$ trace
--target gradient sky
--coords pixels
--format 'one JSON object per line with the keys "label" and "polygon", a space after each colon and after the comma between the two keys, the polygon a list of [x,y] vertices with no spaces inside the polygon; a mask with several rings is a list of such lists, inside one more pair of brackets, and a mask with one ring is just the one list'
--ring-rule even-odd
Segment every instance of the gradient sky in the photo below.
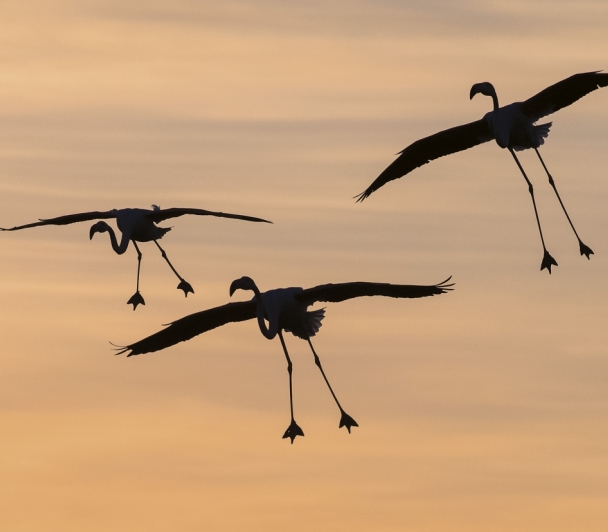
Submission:
{"label": "gradient sky", "polygon": [[[148,303],[134,312],[125,302],[135,290],[136,251],[115,255],[105,234],[88,239],[89,223],[0,234],[0,306],[2,329],[0,409],[0,529],[8,531],[371,531],[604,531],[608,520],[608,279],[608,179],[608,90],[597,91],[556,115],[549,139],[542,152],[582,238],[596,252],[590,261],[580,257],[576,242],[533,152],[520,155],[534,183],[547,246],[559,264],[552,275],[538,271],[542,255],[528,191],[509,154],[491,143],[432,163],[384,187],[360,205],[353,200],[406,145],[421,137],[480,117],[492,107],[489,98],[468,99],[472,83],[492,80],[502,103],[521,100],[576,72],[608,69],[608,3],[601,1],[275,1],[57,1],[2,2],[0,13],[0,226],[6,227],[69,213],[127,207],[188,206],[254,215],[275,221],[272,226],[205,218],[179,218],[162,225],[176,227],[162,241],[172,262],[197,292],[185,299],[154,245],[143,244],[141,291]],[[342,405],[361,425],[350,435],[338,427],[339,415],[304,342],[286,335],[293,361],[296,417],[306,434],[292,445],[280,438],[289,422],[287,375],[280,343],[262,338],[254,322],[228,325],[162,352],[132,358],[114,357],[109,342],[128,344],[185,315],[228,302],[230,281],[251,275],[262,289],[360,280],[431,285],[453,275],[455,292],[422,300],[363,299],[330,305],[315,345]]]}

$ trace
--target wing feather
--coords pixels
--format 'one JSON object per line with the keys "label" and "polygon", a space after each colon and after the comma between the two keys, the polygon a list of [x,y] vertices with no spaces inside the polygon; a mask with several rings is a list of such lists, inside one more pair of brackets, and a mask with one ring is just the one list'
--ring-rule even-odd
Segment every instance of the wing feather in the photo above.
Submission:
{"label": "wing feather", "polygon": [[160,222],[164,220],[189,214],[192,215],[211,216],[236,219],[254,222],[258,222],[273,223],[264,219],[244,215],[210,211],[202,209],[192,208],[170,208],[168,209],[162,209],[149,212],[146,217],[156,223]]}
{"label": "wing feather", "polygon": [[66,225],[81,222],[99,219],[108,219],[116,217],[116,210],[110,211],[98,211],[67,215],[49,219],[41,219],[37,222],[10,228],[0,228],[3,231],[13,231],[28,228],[49,225]]}
{"label": "wing feather", "polygon": [[191,314],[169,324],[162,330],[128,346],[121,347],[117,355],[130,351],[127,356],[138,355],[158,351],[174,345],[180,342],[189,340],[198,335],[229,323],[245,321],[256,317],[256,305],[254,301],[232,302],[225,305]]}
{"label": "wing feather", "polygon": [[294,295],[297,300],[307,305],[310,305],[316,302],[339,302],[354,298],[365,296],[383,296],[397,298],[418,298],[431,296],[444,293],[451,290],[454,283],[447,284],[451,277],[440,283],[433,285],[398,285],[386,283],[355,282],[335,284],[330,284],[322,285],[304,290]]}
{"label": "wing feather", "polygon": [[425,138],[418,140],[400,152],[399,157],[385,169],[367,189],[356,197],[358,202],[362,201],[389,181],[397,179],[409,173],[415,169],[440,157],[468,149],[491,140],[493,136],[485,120],[481,119],[476,121],[445,130]]}
{"label": "wing feather", "polygon": [[591,92],[599,88],[608,86],[608,74],[597,71],[576,74],[557,83],[548,87],[522,103],[521,108],[524,113],[534,121],[553,113],[565,107],[570,105]]}

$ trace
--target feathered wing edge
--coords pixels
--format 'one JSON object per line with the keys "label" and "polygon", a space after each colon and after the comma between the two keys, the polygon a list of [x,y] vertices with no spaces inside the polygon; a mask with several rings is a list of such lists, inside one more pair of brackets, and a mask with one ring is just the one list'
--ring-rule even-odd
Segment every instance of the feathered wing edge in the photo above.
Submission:
{"label": "feathered wing edge", "polygon": [[339,302],[358,297],[367,296],[383,296],[397,298],[415,298],[426,297],[445,293],[453,289],[454,283],[449,283],[451,276],[442,282],[434,285],[400,285],[385,283],[355,282],[335,284],[327,284],[303,290],[294,296],[298,301],[311,306],[314,302]]}
{"label": "feathered wing edge", "polygon": [[[252,300],[245,302],[235,302],[189,315],[169,324],[163,329],[133,344],[118,347],[117,355],[128,353],[127,356],[131,356],[158,351],[184,341],[189,340],[198,335],[231,322],[238,322],[256,318],[256,302]],[[384,296],[400,298],[417,298],[441,294],[451,290],[454,283],[449,283],[451,276],[444,281],[435,285],[394,285],[386,283],[377,283],[359,282],[323,285],[301,291],[294,297],[304,304],[310,305],[317,301],[338,302],[361,296]],[[324,315],[324,308],[308,313],[310,317],[310,330],[306,332],[312,337],[319,329]]]}
{"label": "feathered wing edge", "polygon": [[356,196],[357,202],[361,202],[378,189],[390,181],[402,177],[415,169],[443,156],[462,151],[492,140],[493,136],[485,120],[481,119],[474,122],[454,127],[416,141],[401,151],[399,157],[384,170],[363,193]]}
{"label": "feathered wing edge", "polygon": [[81,222],[100,219],[108,219],[117,217],[115,209],[110,211],[98,211],[74,214],[61,216],[49,219],[41,219],[37,222],[9,228],[0,228],[3,231],[11,231],[47,225],[66,225]]}
{"label": "feathered wing edge", "polygon": [[283,330],[290,332],[295,336],[305,340],[314,337],[320,329],[322,325],[322,321],[325,316],[325,308],[308,311],[307,309],[304,326],[304,334],[298,331],[294,331],[286,327]]}
{"label": "feathered wing edge", "polygon": [[125,346],[119,346],[116,355],[120,355],[128,352],[127,357],[158,351],[174,345],[180,342],[189,340],[198,335],[228,323],[245,321],[256,317],[256,304],[253,300],[244,302],[232,302],[225,305],[194,313],[169,324],[163,329],[135,343]]}
{"label": "feathered wing edge", "polygon": [[325,316],[325,307],[320,309],[313,310],[311,311],[307,311],[306,326],[306,332],[309,337],[313,337],[318,332],[322,325],[322,321]]}
{"label": "feathered wing edge", "polygon": [[172,218],[190,214],[190,215],[209,216],[228,218],[232,219],[236,219],[253,222],[273,223],[264,219],[244,215],[227,213],[210,211],[202,209],[192,208],[169,208],[152,211],[146,215],[147,218],[156,223]]}
{"label": "feathered wing edge", "polygon": [[522,111],[534,121],[553,113],[563,108],[572,104],[583,97],[599,88],[608,86],[608,73],[601,73],[601,71],[590,72],[575,74],[548,87],[525,101],[521,105]]}

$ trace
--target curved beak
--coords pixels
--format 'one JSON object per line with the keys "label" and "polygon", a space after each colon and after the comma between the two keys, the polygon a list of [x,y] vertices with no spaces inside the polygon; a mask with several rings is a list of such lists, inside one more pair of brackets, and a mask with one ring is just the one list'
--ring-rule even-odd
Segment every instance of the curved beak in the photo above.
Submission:
{"label": "curved beak", "polygon": [[471,101],[473,97],[480,92],[480,90],[478,84],[474,84],[471,88],[470,93],[470,99]]}
{"label": "curved beak", "polygon": [[233,281],[230,286],[230,296],[232,296],[237,289],[246,290],[251,290],[258,295],[259,291],[253,280],[250,277],[244,276],[240,278]]}
{"label": "curved beak", "polygon": [[232,297],[235,291],[240,288],[240,284],[242,280],[242,278],[235,280],[231,283],[229,291],[230,296]]}
{"label": "curved beak", "polygon": [[103,232],[108,231],[109,227],[106,223],[102,221],[97,222],[91,226],[89,233],[90,239],[92,239],[94,234],[99,232]]}

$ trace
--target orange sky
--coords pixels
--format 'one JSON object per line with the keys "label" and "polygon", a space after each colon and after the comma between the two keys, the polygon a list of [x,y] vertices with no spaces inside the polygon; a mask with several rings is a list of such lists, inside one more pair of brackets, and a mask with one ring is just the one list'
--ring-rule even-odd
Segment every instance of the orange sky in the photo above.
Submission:
{"label": "orange sky", "polygon": [[[0,234],[0,307],[2,327],[0,406],[0,529],[8,531],[310,531],[603,531],[608,518],[607,245],[608,90],[600,90],[555,115],[550,137],[542,152],[583,240],[596,251],[590,262],[578,256],[577,244],[533,152],[520,155],[534,183],[547,246],[560,265],[552,275],[539,271],[541,251],[527,189],[509,155],[492,143],[432,163],[378,191],[361,205],[353,200],[404,147],[422,136],[481,117],[492,106],[488,98],[468,99],[472,83],[492,80],[502,103],[524,99],[573,73],[606,68],[608,4],[599,1],[481,2],[312,1],[132,2],[3,2],[0,8],[0,227],[71,213],[125,207],[188,206],[260,216],[275,221],[272,226],[217,219],[177,218],[162,243],[172,262],[197,292],[185,300],[154,245],[143,244],[141,289],[147,304],[134,312],[125,303],[135,287],[136,251],[114,255],[105,234],[88,239],[88,223]],[[262,338],[254,322],[232,324],[165,351],[128,359],[112,356],[110,343],[132,343],[180,316],[228,302],[230,281],[245,274],[263,289],[359,280],[431,285],[453,275],[456,291],[426,300],[365,299],[330,305],[315,346],[343,406],[361,425],[350,435],[337,427],[339,415],[304,342],[286,335],[293,361],[296,417],[307,435],[291,445],[280,438],[289,422],[287,377],[280,343]]]}

